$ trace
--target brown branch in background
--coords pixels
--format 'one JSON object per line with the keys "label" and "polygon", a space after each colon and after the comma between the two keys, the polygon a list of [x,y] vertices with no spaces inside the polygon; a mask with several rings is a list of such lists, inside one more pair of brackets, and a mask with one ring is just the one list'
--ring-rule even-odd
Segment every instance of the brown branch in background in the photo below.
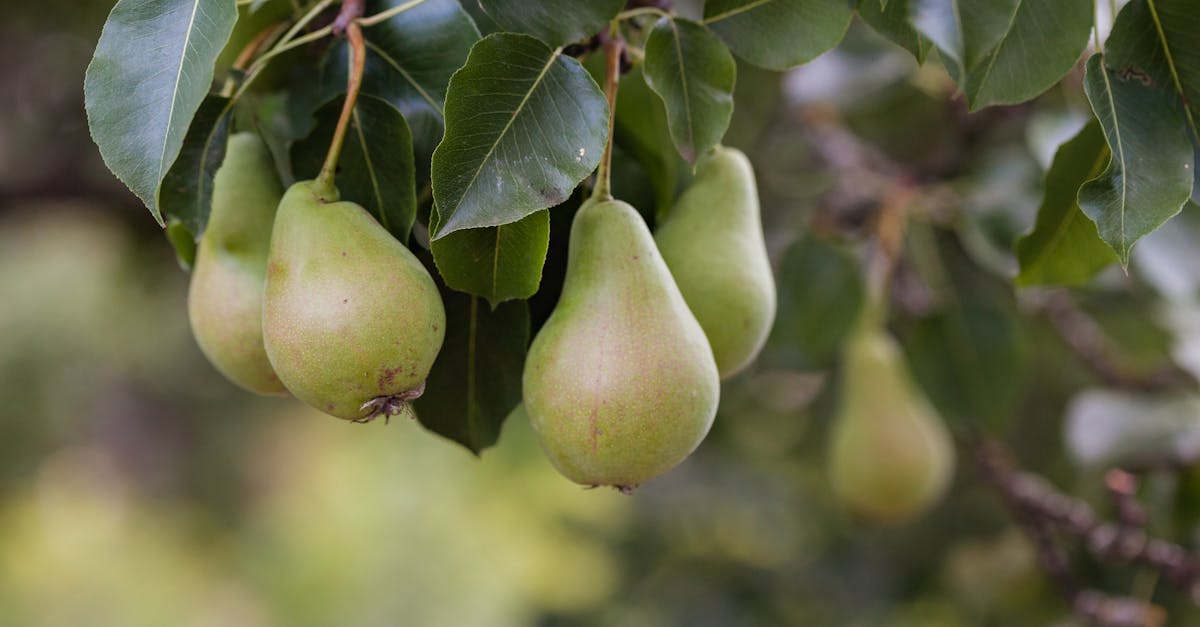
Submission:
{"label": "brown branch in background", "polygon": [[1111,596],[1097,591],[1077,590],[1062,549],[1054,540],[1056,536],[1076,539],[1088,553],[1098,560],[1139,565],[1156,571],[1170,584],[1185,593],[1193,603],[1200,605],[1200,558],[1179,545],[1149,536],[1144,530],[1145,514],[1135,500],[1137,481],[1133,475],[1119,470],[1109,472],[1105,481],[1121,522],[1117,523],[1102,521],[1087,503],[1059,492],[1040,476],[1019,469],[998,443],[989,441],[977,445],[975,451],[983,476],[999,491],[1006,505],[1037,545],[1042,568],[1053,579],[1077,612],[1102,625],[1132,625],[1153,627],[1165,624],[1165,609],[1142,600]]}
{"label": "brown branch in background", "polygon": [[1060,290],[1048,293],[1037,305],[1071,348],[1081,357],[1083,362],[1099,376],[1106,385],[1130,390],[1149,391],[1189,387],[1195,384],[1191,376],[1173,364],[1168,365],[1149,373],[1139,373],[1124,365],[1128,361],[1111,341],[1100,325],[1081,309],[1069,293]]}

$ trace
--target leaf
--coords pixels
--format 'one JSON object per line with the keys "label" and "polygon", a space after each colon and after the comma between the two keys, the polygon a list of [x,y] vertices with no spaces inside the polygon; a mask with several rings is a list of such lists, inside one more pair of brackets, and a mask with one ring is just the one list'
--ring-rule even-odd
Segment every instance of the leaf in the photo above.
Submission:
{"label": "leaf", "polygon": [[578,183],[597,167],[608,136],[608,105],[598,86],[577,61],[526,35],[498,33],[478,41],[464,66],[451,78],[446,103],[446,135],[433,154],[432,165],[433,194],[442,222],[433,239],[464,229],[507,224],[564,201]]}
{"label": "leaf", "polygon": [[202,103],[193,120],[178,157],[163,180],[160,192],[160,207],[163,215],[178,222],[195,236],[202,234],[206,226],[211,208],[214,176],[224,158],[226,145],[229,133],[231,102],[227,97],[209,96]]}
{"label": "leaf", "polygon": [[876,31],[914,55],[919,63],[924,63],[933,45],[928,39],[919,33],[909,20],[909,0],[898,0],[888,3],[880,3],[873,0],[858,0],[857,11],[861,18]]}
{"label": "leaf", "polygon": [[447,327],[444,343],[427,380],[425,393],[413,402],[417,415],[424,427],[462,445],[477,454],[497,441],[502,423],[512,409],[520,403],[522,395],[521,380],[529,337],[529,307],[524,301],[504,303],[492,311],[482,304],[479,298],[448,290],[443,290]]}
{"label": "leaf", "polygon": [[[549,244],[550,227],[548,211],[542,209],[514,223],[491,227],[461,230],[431,242],[431,249],[439,272],[448,286],[456,290],[486,298],[493,307],[507,300],[528,298],[538,291]],[[437,230],[435,209],[431,230]]]}
{"label": "leaf", "polygon": [[606,27],[625,4],[624,0],[593,0],[572,3],[566,8],[560,0],[479,0],[480,8],[506,30],[531,35],[552,46],[558,47],[588,39]]}
{"label": "leaf", "polygon": [[172,219],[167,222],[165,233],[168,240],[175,252],[177,261],[182,269],[186,272],[190,272],[194,264],[197,252],[197,244],[196,237],[179,221]]}
{"label": "leaf", "polygon": [[110,14],[85,77],[85,104],[91,133],[108,168],[144,202],[160,225],[165,225],[159,206],[159,186],[179,153],[192,119],[212,84],[214,63],[229,37],[238,16],[234,0],[119,0]]}
{"label": "leaf", "polygon": [[1101,173],[1110,155],[1103,133],[1098,123],[1094,121],[1082,129],[1075,137],[1060,146],[1046,175],[1045,190],[1034,229],[1017,243],[1017,254],[1021,269],[1016,281],[1018,285],[1082,285],[1103,268],[1116,261],[1114,251],[1100,238],[1095,224],[1082,213],[1077,200],[1078,188],[1086,181],[1094,178]]}
{"label": "leaf", "polygon": [[[408,0],[371,0],[368,4],[368,14],[406,5],[412,6],[386,21],[363,30],[367,51],[362,92],[389,101],[403,114],[411,130],[418,177],[422,182],[427,180],[432,154],[443,134],[446,92],[451,76],[466,60],[471,48],[480,37],[473,21],[456,0],[423,0],[415,4]],[[325,59],[326,95],[319,104],[345,92],[348,63],[348,46],[344,40],[340,40]]]}
{"label": "leaf", "polygon": [[1014,104],[1031,99],[1055,84],[1075,65],[1086,46],[1092,23],[1092,3],[1088,0],[910,0],[910,19],[917,30],[930,39],[949,62],[948,69],[963,90],[972,110],[999,104]]}
{"label": "leaf", "polygon": [[859,263],[850,250],[808,234],[791,246],[784,258],[780,271],[777,323],[771,333],[768,344],[768,354],[776,361],[785,359],[795,366],[823,368],[831,365],[846,335],[857,318],[864,301],[865,288]]}
{"label": "leaf", "polygon": [[[393,105],[372,96],[360,95],[356,104],[340,158],[336,182],[342,198],[362,205],[394,236],[402,242],[407,242],[416,214],[416,202],[412,139],[403,116]],[[314,179],[321,169],[343,106],[342,101],[335,101],[318,110],[318,127],[308,138],[292,147],[292,159],[297,176],[301,179]]]}
{"label": "leaf", "polygon": [[704,24],[721,38],[738,56],[755,65],[774,70],[785,70],[807,62],[837,45],[847,31],[853,15],[852,3],[847,0],[706,0],[704,7]]}
{"label": "leaf", "polygon": [[1200,6],[1193,0],[1133,0],[1122,9],[1115,21],[1105,47],[1105,64],[1121,73],[1143,75],[1158,86],[1172,89],[1191,105],[1185,112],[1193,138],[1200,141],[1200,35]]}
{"label": "leaf", "polygon": [[1192,192],[1194,159],[1179,106],[1166,90],[1147,85],[1133,77],[1126,79],[1104,67],[1102,55],[1096,54],[1087,62],[1084,85],[1088,100],[1101,123],[1112,155],[1108,165],[1101,175],[1085,183],[1079,192],[1079,203],[1084,213],[1096,223],[1101,237],[1113,248],[1123,266],[1128,264],[1129,252],[1136,241],[1179,212]]}
{"label": "leaf", "polygon": [[646,42],[644,70],[647,84],[664,102],[672,138],[681,156],[694,165],[698,156],[719,142],[729,125],[733,108],[733,92],[736,76],[736,64],[726,46],[699,24],[682,19],[662,18],[654,26]]}

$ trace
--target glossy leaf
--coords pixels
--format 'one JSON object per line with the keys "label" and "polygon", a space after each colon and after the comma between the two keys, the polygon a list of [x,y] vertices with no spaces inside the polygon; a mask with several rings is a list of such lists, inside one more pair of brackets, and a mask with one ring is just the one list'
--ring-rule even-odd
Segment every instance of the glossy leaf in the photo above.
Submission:
{"label": "glossy leaf", "polygon": [[526,302],[504,303],[492,311],[480,298],[443,289],[447,328],[444,343],[427,380],[425,393],[413,403],[417,416],[424,427],[458,443],[477,454],[497,441],[502,424],[510,411],[520,403],[522,394],[521,375],[529,339],[529,311]]}
{"label": "glossy leaf", "polygon": [[479,0],[480,7],[494,20],[506,30],[531,35],[552,46],[556,47],[585,40],[605,28],[625,4],[624,0],[592,0],[570,3],[567,7],[559,0]]}
{"label": "glossy leaf", "polygon": [[507,300],[528,298],[538,291],[549,244],[549,212],[544,210],[534,213],[516,222],[492,227],[460,230],[432,242],[431,248],[438,270],[446,284],[453,289],[486,298],[493,307]]}
{"label": "glossy leaf", "polygon": [[[393,105],[371,96],[361,95],[356,104],[340,159],[336,182],[342,198],[362,205],[398,240],[406,242],[416,215],[416,201],[412,139],[403,117]],[[315,178],[322,166],[344,103],[340,100],[328,104],[317,113],[317,129],[306,139],[293,147],[292,158],[296,174],[301,180]]]}
{"label": "glossy leaf", "polygon": [[884,3],[873,0],[858,0],[857,12],[864,21],[882,35],[911,53],[919,63],[924,63],[933,44],[915,28],[909,20],[909,0],[894,0]]}
{"label": "glossy leaf", "polygon": [[160,207],[164,217],[178,221],[196,237],[203,233],[211,209],[213,178],[224,157],[229,132],[231,103],[227,97],[209,96],[204,101],[194,117],[178,157],[163,180],[160,195]]}
{"label": "glossy leaf", "polygon": [[1110,156],[1103,133],[1098,123],[1093,121],[1082,129],[1074,138],[1060,146],[1046,175],[1044,195],[1033,231],[1018,241],[1017,252],[1021,270],[1016,280],[1019,285],[1079,285],[1086,282],[1102,269],[1117,260],[1113,251],[1099,236],[1096,226],[1080,209],[1077,198],[1079,186],[1101,173]]}
{"label": "glossy leaf", "polygon": [[682,19],[663,18],[656,23],[646,42],[644,71],[647,84],[664,101],[671,136],[681,156],[690,163],[695,163],[698,156],[719,142],[727,129],[732,115],[736,64],[726,46],[701,25]]}
{"label": "glossy leaf", "polygon": [[608,105],[601,90],[578,62],[526,35],[496,33],[476,43],[465,65],[451,79],[446,102],[446,135],[433,154],[432,165],[433,192],[441,220],[435,239],[459,230],[507,224],[564,201],[578,183],[596,168],[608,136]]}
{"label": "glossy leaf", "polygon": [[[403,113],[411,132],[418,176],[421,181],[428,180],[431,156],[443,134],[445,97],[451,76],[466,60],[471,48],[480,37],[473,21],[456,0],[423,0],[415,4],[409,0],[371,0],[368,4],[368,15],[402,5],[410,7],[385,21],[363,30],[367,51],[362,92],[390,102]],[[340,39],[325,60],[326,99],[345,92],[348,61],[348,46]]]}
{"label": "glossy leaf", "polygon": [[160,185],[181,150],[193,117],[211,86],[215,61],[229,37],[238,16],[235,0],[119,0],[109,16],[85,78],[85,102],[91,133],[108,168],[144,202],[160,225],[164,224],[159,204]]}
{"label": "glossy leaf", "polygon": [[1079,203],[1084,213],[1096,223],[1101,237],[1113,248],[1122,264],[1127,266],[1130,250],[1136,241],[1178,213],[1192,193],[1194,156],[1187,136],[1181,109],[1167,90],[1146,84],[1135,77],[1125,77],[1104,67],[1103,57],[1097,53],[1088,62],[1085,77],[1085,92],[1102,126],[1112,155],[1108,165],[1100,176],[1089,181],[1079,190]]}
{"label": "glossy leaf", "polygon": [[938,47],[950,71],[964,91],[971,109],[1000,104],[1014,104],[1031,99],[1055,84],[1075,65],[1086,46],[1092,23],[1092,1],[1081,0],[910,0],[910,18],[914,26]]}
{"label": "glossy leaf", "polygon": [[844,36],[853,15],[852,3],[845,0],[707,0],[704,5],[704,24],[721,38],[738,56],[755,65],[776,70],[784,70],[810,61],[836,45]]}

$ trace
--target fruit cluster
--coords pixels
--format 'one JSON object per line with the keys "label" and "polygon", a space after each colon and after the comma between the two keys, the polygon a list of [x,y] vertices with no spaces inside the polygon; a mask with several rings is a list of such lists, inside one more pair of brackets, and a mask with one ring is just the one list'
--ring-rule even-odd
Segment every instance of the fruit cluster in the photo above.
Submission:
{"label": "fruit cluster", "polygon": [[[708,433],[717,410],[721,381],[743,371],[758,355],[774,322],[776,294],[762,230],[754,173],[747,158],[734,148],[716,147],[701,160],[694,179],[653,235],[640,215],[627,203],[603,197],[587,200],[575,216],[570,235],[567,271],[560,300],[529,348],[523,379],[525,409],[549,459],[564,476],[580,484],[628,490],[673,468],[691,454]],[[446,316],[437,286],[422,262],[358,204],[338,201],[337,189],[317,181],[298,182],[284,192],[266,147],[255,134],[234,135],[214,182],[212,215],[199,246],[189,297],[190,320],[198,344],[214,366],[232,381],[258,394],[290,394],[325,413],[359,423],[408,411],[408,402],[420,396],[445,336]],[[899,519],[920,511],[943,491],[954,460],[949,439],[932,410],[909,382],[897,350],[876,316],[866,316],[847,348],[841,414],[834,427],[831,467],[835,493],[855,511],[878,518]]]}

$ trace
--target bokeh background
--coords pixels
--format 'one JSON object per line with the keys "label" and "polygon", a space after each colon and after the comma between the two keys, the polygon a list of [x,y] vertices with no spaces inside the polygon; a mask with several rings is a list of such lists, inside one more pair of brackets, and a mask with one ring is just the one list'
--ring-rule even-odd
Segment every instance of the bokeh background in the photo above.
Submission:
{"label": "bokeh background", "polygon": [[[1169,415],[1151,436],[1129,435],[1128,421],[1105,414],[1111,429],[1083,428],[1079,443],[1065,436],[1072,399],[1101,380],[1033,306],[1004,283],[1013,270],[1012,240],[1031,224],[1047,159],[1084,119],[1077,75],[1033,105],[968,115],[936,61],[923,68],[856,22],[840,49],[784,77],[741,67],[737,111],[728,143],[744,148],[755,161],[781,297],[777,328],[761,362],[727,385],[714,432],[687,463],[628,497],[604,490],[583,490],[554,473],[519,410],[506,423],[499,444],[478,457],[406,420],[360,427],[325,417],[292,400],[255,398],[226,383],[204,360],[186,328],[186,275],[145,208],[108,173],[88,135],[82,99],[82,76],[111,2],[44,1],[0,4],[0,271],[0,624],[13,626],[520,625],[1074,625],[1065,606],[1037,569],[1036,554],[963,453],[951,495],[930,514],[909,524],[881,527],[853,519],[831,501],[822,464],[836,375],[836,340],[857,304],[853,243],[873,199],[828,153],[843,134],[953,192],[954,200],[914,231],[952,276],[1002,321],[1003,363],[917,370],[926,387],[955,389],[964,377],[985,378],[1003,414],[983,428],[1010,443],[1021,461],[1077,495],[1098,497],[1098,473],[1120,444],[1194,440],[1196,407]],[[1167,288],[1195,296],[1196,278],[1179,270],[1190,232],[1166,229],[1184,244],[1155,246],[1156,258],[1136,260],[1132,275],[1112,271],[1078,297],[1119,349],[1114,359],[1135,375],[1170,366],[1188,336],[1161,314]],[[896,329],[917,362],[937,363],[937,352],[920,348],[931,297],[917,258],[897,310]],[[1178,472],[1148,476],[1157,530],[1188,544],[1194,521],[1181,512],[1189,490]],[[1106,568],[1076,557],[1088,583],[1155,598],[1186,624],[1188,606],[1138,570]],[[976,430],[962,404],[933,393],[956,430]]]}

